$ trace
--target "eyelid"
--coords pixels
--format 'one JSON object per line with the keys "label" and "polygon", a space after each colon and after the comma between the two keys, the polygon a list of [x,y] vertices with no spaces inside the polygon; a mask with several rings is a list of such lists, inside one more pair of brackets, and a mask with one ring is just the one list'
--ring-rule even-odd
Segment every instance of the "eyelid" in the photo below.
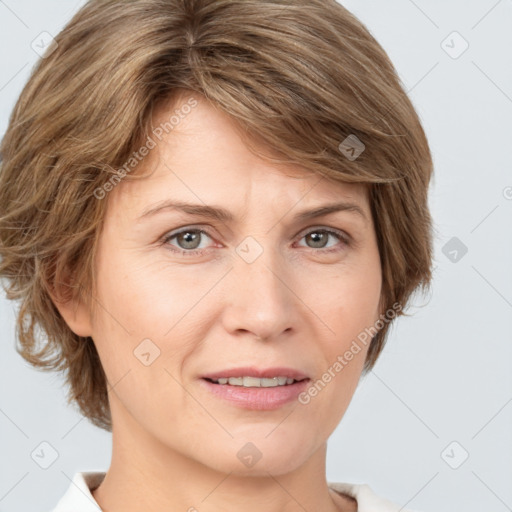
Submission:
{"label": "eyelid", "polygon": [[353,239],[346,231],[326,225],[317,225],[315,226],[310,226],[299,232],[296,236],[301,238],[306,235],[312,232],[318,231],[322,231],[331,232],[339,236],[343,240],[348,243]]}

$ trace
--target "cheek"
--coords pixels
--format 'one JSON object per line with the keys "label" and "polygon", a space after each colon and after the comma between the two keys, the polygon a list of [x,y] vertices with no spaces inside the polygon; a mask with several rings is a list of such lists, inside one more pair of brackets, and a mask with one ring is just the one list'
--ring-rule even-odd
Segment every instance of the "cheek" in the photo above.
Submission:
{"label": "cheek", "polygon": [[346,282],[347,286],[343,288],[344,294],[336,297],[336,307],[330,306],[329,313],[325,317],[325,322],[335,333],[319,339],[323,363],[319,373],[301,402],[309,411],[309,415],[316,418],[316,424],[321,426],[322,432],[332,432],[342,419],[352,399],[360,378],[370,344],[372,338],[364,330],[373,326],[377,316],[378,294],[379,288],[374,286],[367,288],[351,288]]}
{"label": "cheek", "polygon": [[[309,292],[312,303],[319,305],[316,311],[328,328],[327,335],[319,338],[324,361],[323,373],[317,377],[321,380],[316,387],[318,391],[313,399],[317,401],[317,413],[326,416],[322,419],[332,425],[337,424],[346,410],[359,381],[372,337],[371,331],[379,317],[379,304],[381,293],[381,273],[378,253],[373,253],[370,258],[358,262],[354,266],[345,268],[332,279],[329,286],[324,288],[325,293]],[[318,287],[314,288],[310,282],[310,290],[318,290]],[[333,411],[338,411],[338,416],[333,417]],[[316,293],[314,298],[310,295]]]}
{"label": "cheek", "polygon": [[[98,265],[97,315],[93,326],[95,343],[110,380],[118,380],[129,370],[139,370],[143,359],[154,361],[150,366],[162,372],[164,368],[176,368],[192,349],[198,333],[205,329],[205,320],[215,316],[214,312],[204,308],[212,308],[212,294],[208,294],[225,272],[220,269],[201,273],[191,265],[173,268],[165,259],[141,263],[141,258],[130,252],[115,251],[113,245],[109,248],[105,247],[105,253],[110,255]],[[152,381],[150,373],[146,372],[143,378]]]}
{"label": "cheek", "polygon": [[379,316],[379,304],[381,293],[381,275],[379,262],[374,260],[367,263],[363,261],[358,262],[354,265],[341,266],[329,276],[324,271],[309,275],[302,283],[302,289],[309,305],[313,311],[324,323],[328,327],[326,339],[331,339],[330,345],[340,350],[366,328],[374,324]]}
{"label": "cheek", "polygon": [[136,418],[160,418],[163,425],[169,418],[169,412],[184,406],[180,401],[180,388],[174,379],[180,380],[179,361],[190,345],[186,336],[192,329],[183,329],[187,322],[186,314],[194,297],[188,297],[186,288],[172,276],[153,265],[142,266],[132,259],[120,257],[111,249],[112,258],[98,269],[98,311],[94,325],[93,338],[108,380],[112,386],[111,407],[116,410],[121,404]]}
{"label": "cheek", "polygon": [[140,263],[141,258],[130,258],[128,254],[116,260],[112,259],[108,264],[98,271],[100,284],[98,294],[104,302],[105,308],[111,313],[110,318],[106,318],[107,323],[111,323],[114,317],[117,324],[121,324],[132,334],[133,338],[146,337],[152,334],[159,339],[176,324],[178,320],[184,316],[193,303],[197,303],[203,287],[189,279],[192,275],[180,270],[173,273],[167,265],[160,263]]}

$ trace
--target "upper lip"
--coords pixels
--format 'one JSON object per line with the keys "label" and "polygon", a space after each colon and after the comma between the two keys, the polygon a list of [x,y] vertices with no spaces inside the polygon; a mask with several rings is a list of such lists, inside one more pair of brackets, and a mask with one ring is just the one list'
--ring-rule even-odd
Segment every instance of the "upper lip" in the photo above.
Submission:
{"label": "upper lip", "polygon": [[220,378],[240,377],[249,376],[249,377],[264,378],[283,377],[292,378],[296,380],[308,379],[307,375],[295,369],[284,367],[265,368],[265,369],[253,367],[238,367],[236,368],[228,369],[212,372],[202,376],[202,378],[216,380]]}

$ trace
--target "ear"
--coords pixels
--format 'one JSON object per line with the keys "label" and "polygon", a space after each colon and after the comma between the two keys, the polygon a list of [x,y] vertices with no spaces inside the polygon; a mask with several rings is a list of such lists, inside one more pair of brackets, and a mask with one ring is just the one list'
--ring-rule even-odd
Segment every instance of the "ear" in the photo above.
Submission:
{"label": "ear", "polygon": [[58,289],[54,289],[50,294],[52,301],[69,328],[77,335],[83,337],[88,337],[92,336],[92,328],[91,313],[88,306],[83,300],[79,298],[80,294],[76,298],[70,293],[64,293],[72,291],[68,283],[61,283]]}

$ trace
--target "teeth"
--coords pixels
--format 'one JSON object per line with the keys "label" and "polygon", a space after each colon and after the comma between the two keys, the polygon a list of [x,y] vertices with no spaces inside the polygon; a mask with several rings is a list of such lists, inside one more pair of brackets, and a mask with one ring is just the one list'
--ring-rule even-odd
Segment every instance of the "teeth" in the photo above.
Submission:
{"label": "teeth", "polygon": [[242,377],[221,378],[217,379],[218,384],[222,384],[223,385],[227,384],[235,386],[252,387],[272,387],[288,385],[292,384],[295,380],[292,378],[281,377],[267,378],[258,378],[246,376]]}

